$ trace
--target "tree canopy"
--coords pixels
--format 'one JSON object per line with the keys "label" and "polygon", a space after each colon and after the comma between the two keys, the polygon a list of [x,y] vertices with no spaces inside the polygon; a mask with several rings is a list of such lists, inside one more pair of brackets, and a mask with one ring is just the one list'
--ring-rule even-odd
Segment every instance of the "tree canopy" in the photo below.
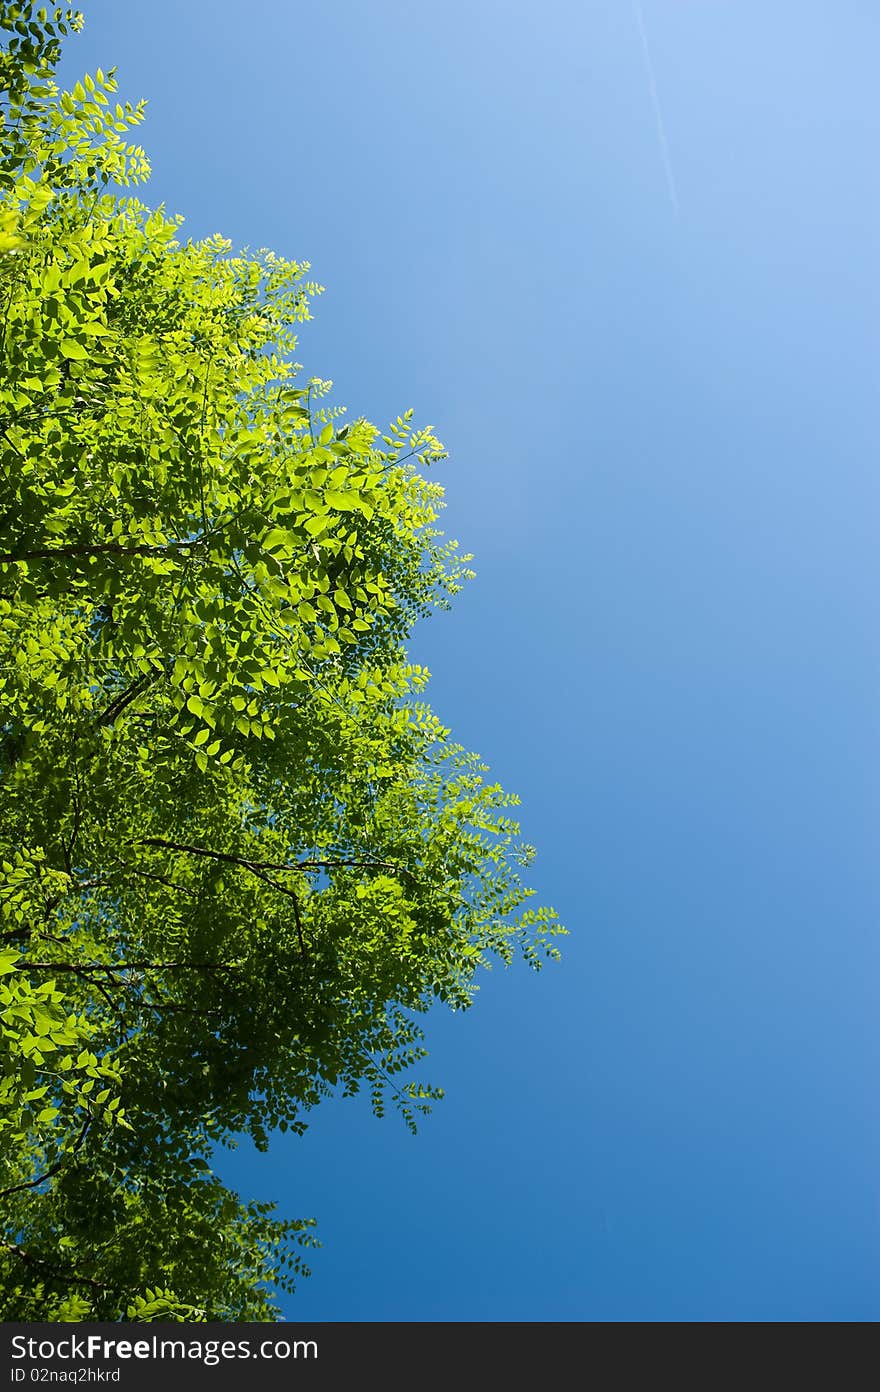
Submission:
{"label": "tree canopy", "polygon": [[322,1098],[369,1089],[376,1113],[394,1105],[411,1127],[440,1091],[413,1075],[425,1053],[419,1019],[433,1002],[468,1007],[480,967],[521,954],[533,967],[555,954],[556,914],[533,904],[519,871],[532,855],[509,812],[516,799],[486,779],[486,768],[454,740],[423,699],[428,673],[407,661],[405,643],[415,621],[447,603],[471,572],[437,527],[443,491],[425,472],[445,456],[437,438],[405,411],[383,432],[330,406],[330,382],[304,378],[295,358],[298,331],[319,291],[306,265],[271,253],[235,254],[226,239],[183,240],[180,221],[134,197],[150,166],[132,136],[145,107],[117,101],[115,75],[98,70],[63,92],[54,78],[62,39],[82,25],[76,12],[0,2],[0,333],[0,1301],[5,1319],[274,1319],[274,1296],[304,1272],[312,1220],[285,1220],[227,1190],[214,1171],[217,1146],[243,1133],[265,1148],[273,1131],[299,1130]]}

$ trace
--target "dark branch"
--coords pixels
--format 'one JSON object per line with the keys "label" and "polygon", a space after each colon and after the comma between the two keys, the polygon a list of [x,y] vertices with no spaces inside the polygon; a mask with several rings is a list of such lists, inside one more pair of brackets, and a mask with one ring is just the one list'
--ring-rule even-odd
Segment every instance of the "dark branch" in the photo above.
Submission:
{"label": "dark branch", "polygon": [[74,1144],[70,1150],[63,1153],[56,1162],[40,1175],[29,1181],[5,1188],[0,1190],[0,1198],[19,1192],[35,1188],[54,1176],[72,1156],[76,1155],[83,1144],[92,1123],[92,1117],[88,1116]]}
{"label": "dark branch", "polygon": [[33,1257],[17,1244],[0,1239],[0,1246],[14,1255],[28,1265],[36,1267],[41,1273],[45,1273],[50,1279],[54,1278],[56,1283],[63,1286],[70,1283],[87,1285],[98,1291],[105,1291],[113,1289],[94,1278],[73,1270],[66,1273],[43,1259]]}
{"label": "dark branch", "polygon": [[410,874],[405,868],[391,862],[379,860],[345,859],[330,859],[326,860],[308,859],[296,862],[272,862],[251,860],[247,858],[202,847],[188,845],[161,838],[143,838],[137,843],[170,849],[186,854],[211,858],[242,866],[252,871],[256,869],[278,872],[340,867],[371,869],[384,869],[400,874]]}
{"label": "dark branch", "polygon": [[294,871],[300,868],[295,864],[276,864],[251,860],[229,853],[220,852],[200,847],[195,847],[160,838],[143,838],[138,844],[150,845],[173,850],[198,857],[204,857],[239,866],[287,897],[291,899],[294,905],[294,913],[302,956],[306,958],[306,951],[302,928],[299,900],[295,891],[288,886],[280,883],[267,873],[267,870],[282,871]]}
{"label": "dark branch", "polygon": [[112,724],[125,708],[147,689],[159,674],[151,672],[140,677],[130,684],[128,688],[117,696],[99,717],[96,723],[100,726],[104,726]]}
{"label": "dark branch", "polygon": [[294,869],[296,866],[275,866],[268,863],[252,861],[234,854],[221,852],[201,847],[188,845],[163,838],[148,837],[139,839],[136,844],[148,845],[171,850],[198,857],[203,857],[244,867],[252,871],[256,868],[263,869]]}

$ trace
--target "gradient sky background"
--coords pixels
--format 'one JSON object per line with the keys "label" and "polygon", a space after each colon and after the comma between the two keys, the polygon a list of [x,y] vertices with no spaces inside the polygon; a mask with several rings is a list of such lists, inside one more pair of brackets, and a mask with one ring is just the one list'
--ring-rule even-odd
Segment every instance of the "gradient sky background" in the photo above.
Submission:
{"label": "gradient sky background", "polygon": [[307,259],[327,290],[299,344],[306,374],[335,378],[336,400],[380,423],[410,405],[449,445],[447,529],[475,553],[478,576],[452,611],[419,630],[410,651],[432,668],[435,708],[523,799],[523,831],[540,849],[532,880],[571,928],[563,963],[542,973],[494,971],[469,1016],[430,1015],[428,1076],[449,1093],[414,1141],[393,1115],[379,1123],[360,1102],[325,1104],[304,1140],[279,1137],[266,1158],[239,1149],[225,1172],[248,1195],[277,1198],[285,1216],[317,1215],[324,1246],[285,1315],[308,1320],[866,1320],[880,1317],[880,1184],[878,954],[878,191],[880,10],[870,1],[642,0],[653,78],[630,0],[460,0],[186,1],[84,0],[88,29],[69,45],[65,74],[118,64],[121,95],[151,98],[143,139],[155,166],[146,198],[187,215],[187,229]]}

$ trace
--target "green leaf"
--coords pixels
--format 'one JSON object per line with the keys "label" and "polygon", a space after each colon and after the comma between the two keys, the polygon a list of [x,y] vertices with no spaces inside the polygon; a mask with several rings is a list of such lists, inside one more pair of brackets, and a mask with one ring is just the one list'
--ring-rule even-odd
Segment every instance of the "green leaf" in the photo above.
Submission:
{"label": "green leaf", "polygon": [[90,353],[78,340],[67,337],[60,340],[59,348],[66,359],[79,361],[88,360]]}
{"label": "green leaf", "polygon": [[296,535],[288,529],[276,528],[269,531],[263,542],[265,549],[271,552],[280,552],[295,549],[298,543]]}
{"label": "green leaf", "polygon": [[358,510],[359,506],[359,496],[352,492],[343,492],[335,490],[328,490],[325,496],[327,504],[335,510],[348,512]]}

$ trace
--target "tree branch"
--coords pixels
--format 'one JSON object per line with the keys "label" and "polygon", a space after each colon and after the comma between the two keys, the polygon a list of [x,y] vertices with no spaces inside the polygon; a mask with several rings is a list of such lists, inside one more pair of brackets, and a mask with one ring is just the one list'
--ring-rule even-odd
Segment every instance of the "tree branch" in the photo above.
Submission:
{"label": "tree branch", "polygon": [[159,882],[187,896],[197,898],[197,892],[161,874],[123,863],[123,872],[128,871],[133,874]]}
{"label": "tree branch", "polygon": [[299,900],[295,891],[288,886],[282,884],[266,873],[267,870],[282,871],[290,871],[300,869],[296,864],[276,864],[251,860],[229,853],[220,852],[200,847],[195,847],[160,838],[142,838],[137,844],[151,845],[174,850],[185,854],[213,859],[239,866],[292,900],[301,954],[305,960],[307,955],[302,927]]}
{"label": "tree branch", "polygon": [[96,722],[97,726],[104,726],[112,724],[125,708],[149,687],[159,674],[153,672],[143,675],[130,684],[123,692],[118,695],[98,718]]}
{"label": "tree branch", "polygon": [[235,964],[212,962],[189,962],[183,961],[171,962],[129,961],[114,963],[96,963],[74,964],[66,962],[36,962],[24,959],[16,964],[18,969],[23,970],[39,969],[80,973],[92,972],[115,973],[128,970],[157,971],[190,969],[211,971],[236,970]]}
{"label": "tree branch", "polygon": [[305,869],[319,869],[339,867],[345,867],[369,869],[382,869],[390,871],[396,874],[408,875],[412,873],[405,868],[394,863],[380,860],[336,859],[327,860],[304,860],[296,863],[296,868]]}
{"label": "tree branch", "polygon": [[58,1160],[43,1173],[32,1180],[15,1185],[0,1189],[0,1198],[19,1192],[35,1188],[59,1172],[66,1161],[76,1154],[83,1144],[92,1123],[91,1114],[86,1120],[72,1148],[61,1155]]}
{"label": "tree branch", "polygon": [[66,1273],[43,1259],[34,1257],[17,1244],[9,1241],[0,1239],[0,1247],[10,1252],[28,1265],[31,1265],[48,1274],[49,1279],[55,1278],[56,1283],[63,1286],[71,1282],[75,1284],[85,1284],[98,1291],[104,1292],[112,1289],[94,1278],[73,1270]]}
{"label": "tree branch", "polygon": [[384,869],[400,874],[412,874],[403,867],[394,863],[380,860],[342,859],[307,859],[296,862],[272,862],[251,860],[247,858],[206,848],[188,845],[161,838],[141,838],[137,843],[170,849],[195,856],[207,857],[242,866],[250,870],[260,869],[278,872],[339,867]]}
{"label": "tree branch", "polygon": [[80,544],[69,544],[64,546],[48,548],[36,548],[16,553],[12,552],[0,553],[0,564],[26,563],[31,560],[46,559],[70,559],[83,558],[104,554],[120,556],[138,555],[151,556],[159,556],[178,551],[192,549],[202,544],[203,539],[201,537],[188,541],[176,541],[161,545],[150,545],[146,544],[126,546],[120,543],[107,543],[90,545]]}

